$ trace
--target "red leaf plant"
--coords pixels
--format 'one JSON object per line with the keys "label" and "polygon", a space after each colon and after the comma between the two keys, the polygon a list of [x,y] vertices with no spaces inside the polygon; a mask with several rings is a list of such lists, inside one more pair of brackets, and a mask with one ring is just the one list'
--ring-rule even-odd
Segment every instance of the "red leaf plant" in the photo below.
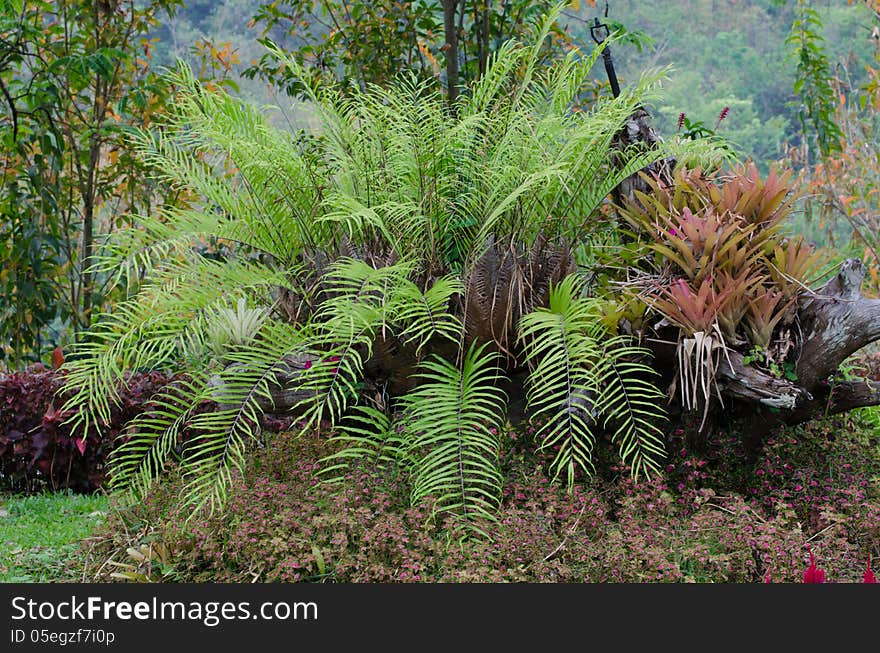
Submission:
{"label": "red leaf plant", "polygon": [[[804,573],[804,583],[825,583],[825,571],[816,567],[814,557],[812,552],[810,552],[810,565]],[[863,575],[863,583],[877,583],[877,579],[870,566],[871,561],[869,556],[867,563],[866,569]]]}
{"label": "red leaf plant", "polygon": [[810,551],[810,566],[805,570],[803,578],[803,583],[807,583],[811,584],[816,583],[825,583],[825,571],[817,567],[815,563],[815,559],[812,551]]}
{"label": "red leaf plant", "polygon": [[874,573],[871,569],[871,561],[869,556],[866,569],[863,576],[863,583],[870,583],[875,584],[878,582]]}

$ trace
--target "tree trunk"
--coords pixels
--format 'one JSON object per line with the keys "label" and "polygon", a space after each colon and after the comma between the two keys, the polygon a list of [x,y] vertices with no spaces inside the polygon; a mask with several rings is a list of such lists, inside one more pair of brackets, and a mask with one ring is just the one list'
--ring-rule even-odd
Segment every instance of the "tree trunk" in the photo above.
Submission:
{"label": "tree trunk", "polygon": [[91,270],[92,260],[94,253],[94,198],[89,194],[84,199],[82,223],[81,256],[80,283],[80,291],[82,299],[81,310],[79,317],[80,324],[83,329],[87,329],[91,322],[93,280]]}
{"label": "tree trunk", "polygon": [[442,5],[444,17],[445,44],[443,48],[446,60],[447,82],[448,100],[453,112],[455,111],[454,105],[457,100],[459,93],[458,42],[458,33],[455,21],[457,12],[458,0],[442,0]]}
{"label": "tree trunk", "polygon": [[[662,139],[653,128],[650,115],[646,110],[639,108],[631,115],[623,129],[615,137],[613,143],[613,151],[623,151],[636,144],[654,148]],[[671,181],[671,173],[676,163],[674,159],[668,158],[659,160],[637,173],[627,178],[612,191],[612,199],[617,206],[624,206],[626,202],[637,202],[635,192],[650,193],[650,188],[641,175],[641,171],[651,176],[658,175],[667,181]],[[620,165],[622,161],[616,154],[612,154],[612,162],[616,165]]]}

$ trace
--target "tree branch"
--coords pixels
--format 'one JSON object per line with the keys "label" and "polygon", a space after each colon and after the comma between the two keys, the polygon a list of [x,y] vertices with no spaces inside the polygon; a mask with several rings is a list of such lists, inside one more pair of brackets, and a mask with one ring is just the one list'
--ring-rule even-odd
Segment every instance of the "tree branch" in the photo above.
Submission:
{"label": "tree branch", "polygon": [[860,380],[835,382],[824,387],[822,391],[816,393],[816,397],[795,410],[783,413],[780,417],[781,421],[791,425],[797,424],[830,415],[847,412],[857,408],[880,405],[880,383],[866,379]]}
{"label": "tree branch", "polygon": [[773,376],[762,370],[743,364],[744,356],[737,351],[728,350],[729,363],[723,356],[718,372],[718,381],[724,395],[739,400],[759,403],[766,406],[783,410],[796,410],[814,400],[811,393],[799,385],[785,379]]}
{"label": "tree branch", "polygon": [[13,142],[17,141],[18,125],[18,113],[14,101],[9,92],[1,77],[0,80],[0,90],[5,98],[10,108],[12,124],[12,138]]}
{"label": "tree branch", "polygon": [[865,299],[861,294],[860,288],[865,272],[862,262],[858,259],[848,259],[843,265],[839,273],[814,294],[799,310],[803,345],[797,364],[798,383],[813,391],[821,382],[829,377],[848,356],[880,338],[880,300]]}

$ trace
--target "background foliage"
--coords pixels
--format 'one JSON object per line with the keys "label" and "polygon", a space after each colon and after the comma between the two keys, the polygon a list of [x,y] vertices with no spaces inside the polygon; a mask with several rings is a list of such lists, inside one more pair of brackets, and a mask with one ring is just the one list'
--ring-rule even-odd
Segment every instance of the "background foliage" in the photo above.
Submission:
{"label": "background foliage", "polygon": [[131,210],[150,210],[155,205],[174,201],[174,194],[156,187],[132,152],[124,134],[133,125],[147,127],[166,99],[167,87],[150,64],[153,43],[147,36],[163,16],[181,4],[175,0],[158,0],[146,4],[130,2],[93,3],[68,0],[57,2],[4,0],[0,5],[0,86],[3,110],[0,114],[0,142],[2,146],[0,197],[0,250],[4,264],[0,276],[0,353],[14,364],[38,357],[91,324],[94,308],[106,304],[105,278],[95,278],[89,267],[101,235],[126,222]]}

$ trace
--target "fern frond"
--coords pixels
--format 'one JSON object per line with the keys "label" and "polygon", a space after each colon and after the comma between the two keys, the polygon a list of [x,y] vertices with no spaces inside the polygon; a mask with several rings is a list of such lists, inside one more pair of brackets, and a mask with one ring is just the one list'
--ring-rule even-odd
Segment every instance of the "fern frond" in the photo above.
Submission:
{"label": "fern frond", "polygon": [[286,274],[254,263],[222,263],[196,256],[187,260],[167,262],[155,280],[144,284],[135,296],[116,305],[111,313],[101,316],[89,339],[76,346],[77,358],[66,365],[65,389],[71,393],[64,409],[74,409],[73,428],[89,428],[110,421],[110,406],[119,399],[117,386],[126,370],[151,369],[171,364],[179,358],[187,341],[205,339],[192,331],[206,324],[197,318],[202,314],[227,305],[250,291],[285,283]]}
{"label": "fern frond", "polygon": [[353,407],[337,427],[337,434],[330,438],[329,444],[340,447],[339,450],[321,459],[320,476],[327,482],[334,483],[343,479],[345,474],[357,461],[366,461],[383,468],[390,465],[405,466],[406,443],[386,413],[370,406],[359,405]]}
{"label": "fern frond", "polygon": [[180,441],[189,422],[202,402],[207,384],[206,374],[178,378],[150,399],[151,407],[128,424],[125,431],[116,438],[122,441],[113,451],[108,462],[111,489],[122,488],[126,490],[132,500],[142,500],[162,471],[170,455]]}
{"label": "fern frond", "polygon": [[666,456],[662,430],[658,425],[666,416],[662,407],[667,397],[649,379],[658,375],[654,369],[641,361],[650,356],[650,352],[642,348],[632,346],[626,336],[617,336],[603,340],[603,351],[600,359],[598,384],[600,389],[597,404],[601,407],[604,418],[603,426],[607,429],[612,429],[612,441],[618,445],[622,461],[630,467],[632,475],[636,478],[659,470],[661,460]]}
{"label": "fern frond", "polygon": [[464,357],[460,369],[441,359],[435,359],[424,362],[420,385],[404,398],[406,415],[405,429],[410,453],[415,459],[412,469],[412,502],[416,503],[426,496],[433,495],[438,510],[456,512],[469,527],[478,528],[481,521],[493,519],[500,501],[502,480],[498,465],[499,421],[505,407],[505,393],[495,386],[500,373],[495,363],[496,355],[484,352],[485,347],[472,346]]}
{"label": "fern frond", "polygon": [[578,469],[587,474],[593,470],[592,451],[599,428],[612,430],[612,440],[618,444],[621,457],[636,476],[656,470],[664,453],[662,433],[657,424],[665,415],[661,407],[664,395],[648,379],[657,373],[642,361],[649,352],[632,345],[626,337],[610,335],[601,323],[599,304],[594,300],[582,297],[582,284],[573,274],[551,288],[549,307],[537,309],[520,320],[520,338],[524,343],[528,360],[533,367],[529,380],[528,401],[536,419],[546,421],[537,434],[544,447],[559,448],[552,464],[556,477],[564,472],[568,488],[572,487]]}
{"label": "fern frond", "polygon": [[450,309],[450,302],[453,296],[463,293],[465,288],[459,278],[449,275],[439,279],[423,294],[415,284],[407,280],[396,287],[391,310],[395,321],[401,329],[401,337],[405,343],[416,343],[416,353],[420,353],[423,347],[433,338],[438,337],[457,342],[461,336],[462,324],[460,320]]}
{"label": "fern frond", "polygon": [[535,435],[542,441],[541,448],[557,450],[551,466],[555,478],[563,474],[569,490],[573,487],[578,468],[588,475],[593,471],[592,456],[600,410],[598,399],[601,391],[595,369],[602,353],[601,345],[592,336],[597,320],[591,301],[580,297],[581,285],[573,274],[551,289],[549,307],[537,309],[521,318],[519,325],[519,336],[525,348],[527,358],[533,368],[529,376],[528,405],[538,423],[544,422]]}
{"label": "fern frond", "polygon": [[247,445],[258,438],[262,414],[273,405],[272,389],[281,384],[286,375],[290,357],[307,349],[303,332],[295,327],[281,323],[265,323],[247,347],[227,352],[226,357],[230,364],[215,374],[205,388],[202,399],[218,403],[218,410],[196,414],[187,424],[195,435],[186,448],[181,470],[185,481],[184,499],[193,509],[193,514],[204,507],[212,511],[223,504],[234,475],[242,472]]}

